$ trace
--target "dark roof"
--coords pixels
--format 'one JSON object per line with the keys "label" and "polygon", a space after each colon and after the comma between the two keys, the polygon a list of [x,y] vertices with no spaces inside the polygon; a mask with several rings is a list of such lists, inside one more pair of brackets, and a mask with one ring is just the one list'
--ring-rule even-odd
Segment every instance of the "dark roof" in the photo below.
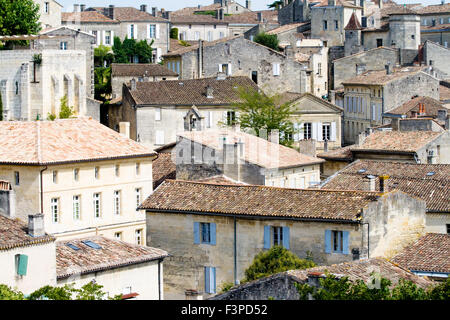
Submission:
{"label": "dark roof", "polygon": [[356,191],[330,191],[311,189],[294,189],[249,185],[223,185],[176,180],[165,180],[143,203],[139,208],[154,212],[202,213],[253,216],[272,218],[289,218],[303,220],[322,220],[348,222],[358,222],[357,216],[366,205],[377,200],[377,193]]}
{"label": "dark roof", "polygon": [[[76,274],[87,274],[105,270],[109,270],[159,259],[163,259],[169,255],[166,251],[159,249],[150,247],[131,244],[115,239],[110,239],[99,236],[95,236],[86,238],[58,241],[56,244],[56,267],[57,279],[64,279]],[[100,249],[95,249],[82,242],[84,241],[91,241],[100,246]],[[72,249],[66,244],[71,244],[79,248],[79,250]]]}
{"label": "dark roof", "polygon": [[13,219],[5,217],[0,214],[0,251],[7,250],[19,247],[23,247],[40,244],[43,244],[55,241],[55,238],[47,234],[43,236],[39,237],[33,237],[28,234],[28,228],[27,224],[18,219]]}
{"label": "dark roof", "polygon": [[133,76],[137,77],[144,76],[177,76],[179,75],[166,67],[159,64],[124,64],[112,63],[111,66],[111,74],[114,78],[114,76]]}
{"label": "dark roof", "polygon": [[425,201],[428,212],[446,212],[450,213],[450,164],[418,164],[394,162],[363,160],[357,160],[335,174],[322,183],[322,189],[341,190],[346,190],[350,188],[353,190],[368,190],[367,181],[367,176],[371,175],[377,178],[375,182],[376,191],[380,189],[378,176],[383,175],[388,175],[387,186],[388,190],[394,189],[399,190],[419,198]]}
{"label": "dark roof", "polygon": [[402,105],[398,107],[387,112],[387,113],[394,114],[405,115],[409,115],[412,111],[419,112],[419,104],[424,104],[425,108],[425,115],[430,116],[436,117],[438,113],[438,110],[443,109],[447,109],[441,102],[430,97],[423,96],[417,97],[406,102]]}
{"label": "dark roof", "polygon": [[450,273],[450,234],[439,234],[429,233],[419,239],[412,244],[408,246],[401,252],[392,259],[392,261],[412,271],[446,273]]}
{"label": "dark roof", "polygon": [[355,12],[353,12],[351,17],[347,25],[344,29],[347,30],[361,30],[362,28],[359,22]]}
{"label": "dark roof", "polygon": [[156,189],[161,183],[167,179],[176,179],[176,165],[172,159],[172,153],[159,153],[157,159],[152,162],[153,185],[153,189]]}
{"label": "dark roof", "polygon": [[[170,42],[170,48],[169,52],[171,52],[186,48],[188,46],[183,45],[181,41],[177,39],[172,39],[171,37]],[[184,40],[184,43],[187,43],[189,47],[190,46],[198,44],[198,41],[188,41]]]}
{"label": "dark roof", "polygon": [[[228,105],[240,101],[239,93],[237,89],[241,87],[258,90],[257,86],[249,77],[230,77],[223,80],[217,80],[217,78],[209,78],[186,80],[173,80],[154,82],[136,82],[136,90],[129,91],[137,105],[194,105],[198,106],[203,105]],[[213,89],[213,98],[207,98],[206,93],[207,85]]]}
{"label": "dark roof", "polygon": [[416,12],[422,15],[431,14],[447,13],[450,13],[450,3],[444,3],[446,4],[429,5],[422,8],[417,9]]}

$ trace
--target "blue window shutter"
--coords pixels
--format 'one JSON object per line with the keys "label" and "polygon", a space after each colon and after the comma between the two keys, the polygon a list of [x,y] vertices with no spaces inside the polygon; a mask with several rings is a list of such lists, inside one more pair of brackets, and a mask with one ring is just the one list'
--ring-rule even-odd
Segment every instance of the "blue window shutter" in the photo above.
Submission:
{"label": "blue window shutter", "polygon": [[270,226],[264,226],[264,249],[270,249]]}
{"label": "blue window shutter", "polygon": [[205,279],[205,291],[206,293],[210,293],[210,267],[204,267]]}
{"label": "blue window shutter", "polygon": [[349,254],[349,232],[347,231],[343,231],[343,253],[345,254]]}
{"label": "blue window shutter", "polygon": [[211,293],[216,293],[216,267],[212,267],[210,268],[211,270]]}
{"label": "blue window shutter", "polygon": [[17,274],[20,275],[26,275],[27,273],[27,268],[28,256],[26,255],[21,255],[23,254],[19,255],[18,254],[18,259]]}
{"label": "blue window shutter", "polygon": [[199,244],[200,242],[199,226],[199,222],[194,222],[194,244]]}
{"label": "blue window shutter", "polygon": [[290,249],[289,244],[290,246],[290,236],[289,227],[284,227],[282,228],[283,232],[283,247],[289,250]]}
{"label": "blue window shutter", "polygon": [[216,225],[215,223],[211,223],[210,226],[210,232],[211,245],[216,245]]}
{"label": "blue window shutter", "polygon": [[325,230],[325,253],[331,253],[331,230]]}

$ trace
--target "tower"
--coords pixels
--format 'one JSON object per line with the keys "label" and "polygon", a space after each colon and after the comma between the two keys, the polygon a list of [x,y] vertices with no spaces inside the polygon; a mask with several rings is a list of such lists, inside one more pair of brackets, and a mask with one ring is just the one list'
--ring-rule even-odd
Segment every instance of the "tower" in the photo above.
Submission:
{"label": "tower", "polygon": [[344,28],[345,32],[345,41],[344,45],[345,57],[362,51],[361,40],[361,30],[362,28],[354,11],[346,27]]}

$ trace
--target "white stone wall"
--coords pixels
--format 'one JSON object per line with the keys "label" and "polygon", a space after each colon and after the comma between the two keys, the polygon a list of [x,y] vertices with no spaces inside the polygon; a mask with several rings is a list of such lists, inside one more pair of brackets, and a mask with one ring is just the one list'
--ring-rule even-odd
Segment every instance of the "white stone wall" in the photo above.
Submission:
{"label": "white stone wall", "polygon": [[[42,29],[53,27],[57,27],[61,25],[61,18],[62,6],[54,0],[32,0],[39,5],[40,9],[39,11],[40,17],[39,21],[41,24]],[[46,12],[45,3],[48,3],[48,7]]]}
{"label": "white stone wall", "polygon": [[173,23],[171,28],[178,28],[179,32],[179,39],[190,41],[200,40],[211,41],[217,40],[226,37],[230,35],[228,28],[228,25],[222,24],[212,25],[214,24],[185,24]]}

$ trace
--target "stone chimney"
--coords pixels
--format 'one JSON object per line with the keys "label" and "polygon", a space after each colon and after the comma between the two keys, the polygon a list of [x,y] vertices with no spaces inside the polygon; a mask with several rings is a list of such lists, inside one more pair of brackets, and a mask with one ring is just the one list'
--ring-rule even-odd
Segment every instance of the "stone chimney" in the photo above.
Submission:
{"label": "stone chimney", "polygon": [[130,122],[120,122],[119,125],[119,133],[123,135],[128,138],[130,138]]}
{"label": "stone chimney", "polygon": [[251,1],[250,0],[246,0],[246,8],[249,10],[251,10]]}
{"label": "stone chimney", "polygon": [[437,115],[437,119],[443,121],[445,121],[447,118],[448,113],[447,109],[439,109]]}
{"label": "stone chimney", "polygon": [[258,22],[263,22],[263,17],[262,12],[257,12],[257,16]]}
{"label": "stone chimney", "polygon": [[385,65],[386,74],[392,74],[392,65],[389,63]]}
{"label": "stone chimney", "polygon": [[108,12],[108,16],[109,18],[114,20],[114,5],[109,5]]}
{"label": "stone chimney", "polygon": [[80,7],[80,12],[81,12],[85,11],[86,7],[86,5],[85,4],[81,4]]}
{"label": "stone chimney", "polygon": [[365,182],[367,186],[366,189],[368,191],[376,191],[376,185],[375,183],[376,177],[372,175],[367,175],[365,178]]}
{"label": "stone chimney", "polygon": [[206,88],[206,96],[208,99],[212,99],[214,97],[213,94],[214,90],[209,84]]}
{"label": "stone chimney", "polygon": [[393,118],[391,121],[392,132],[393,131],[399,131],[400,123],[400,119],[398,118]]}
{"label": "stone chimney", "polygon": [[164,16],[163,17],[168,20],[170,20],[171,16],[171,11],[165,11]]}
{"label": "stone chimney", "polygon": [[285,47],[285,54],[288,58],[293,59],[295,58],[295,52],[292,46],[290,45],[289,45]]}
{"label": "stone chimney", "polygon": [[216,18],[219,20],[224,20],[224,10],[221,8],[217,10],[216,13]]}
{"label": "stone chimney", "polygon": [[335,0],[328,0],[328,6],[335,6]]}
{"label": "stone chimney", "polygon": [[130,85],[130,89],[131,91],[135,91],[136,89],[136,80],[134,77],[132,80],[131,78]]}
{"label": "stone chimney", "polygon": [[40,237],[45,235],[44,224],[44,215],[40,213],[37,214],[28,216],[28,234],[33,237]]}
{"label": "stone chimney", "polygon": [[379,178],[380,187],[380,191],[381,193],[385,193],[389,191],[388,190],[387,182],[389,178],[389,176],[387,175],[380,175]]}
{"label": "stone chimney", "polygon": [[140,6],[140,11],[145,12],[147,12],[147,5],[143,4]]}
{"label": "stone chimney", "polygon": [[73,12],[79,12],[80,8],[80,5],[78,4],[74,4],[73,7],[73,9],[74,7]]}
{"label": "stone chimney", "polygon": [[152,16],[156,17],[157,13],[157,7],[152,7]]}

